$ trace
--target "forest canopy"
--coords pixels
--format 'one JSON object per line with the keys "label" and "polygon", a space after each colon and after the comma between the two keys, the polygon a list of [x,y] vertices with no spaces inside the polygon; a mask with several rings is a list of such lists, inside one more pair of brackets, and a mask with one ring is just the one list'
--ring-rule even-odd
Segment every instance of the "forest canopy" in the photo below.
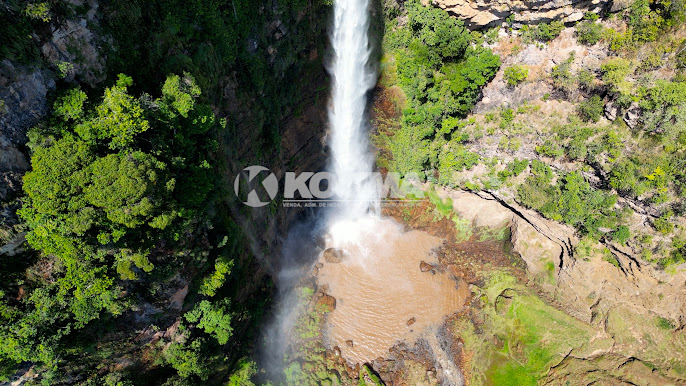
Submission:
{"label": "forest canopy", "polygon": [[56,119],[30,132],[31,162],[32,170],[24,176],[25,203],[19,214],[28,227],[27,240],[53,267],[48,278],[28,283],[30,294],[16,308],[1,302],[0,357],[16,362],[38,359],[48,364],[55,363],[59,354],[61,338],[99,318],[104,311],[115,316],[127,308],[120,283],[124,280],[134,280],[154,270],[151,253],[162,240],[178,240],[187,224],[213,187],[210,164],[206,157],[217,144],[203,134],[218,124],[209,107],[196,102],[201,91],[190,74],[168,76],[157,99],[145,94],[138,98],[128,93],[134,79],[120,74],[115,84],[106,89],[101,99],[91,102],[84,92],[77,88],[66,91],[55,103]]}

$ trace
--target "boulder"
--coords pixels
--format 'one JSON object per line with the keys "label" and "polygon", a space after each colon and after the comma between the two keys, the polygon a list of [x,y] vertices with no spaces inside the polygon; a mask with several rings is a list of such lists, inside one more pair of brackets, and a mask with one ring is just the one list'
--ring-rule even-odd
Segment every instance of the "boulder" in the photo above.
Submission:
{"label": "boulder", "polygon": [[639,124],[640,116],[640,108],[637,102],[633,102],[626,112],[623,119],[628,126],[633,129]]}
{"label": "boulder", "polygon": [[317,305],[321,305],[325,307],[328,311],[332,311],[335,310],[336,306],[336,299],[333,297],[329,295],[324,294],[324,295],[320,297],[317,301]]}
{"label": "boulder", "polygon": [[605,105],[604,110],[604,114],[605,118],[611,121],[614,121],[617,117],[618,112],[618,108],[613,102],[609,102]]}
{"label": "boulder", "polygon": [[323,255],[324,259],[327,263],[341,263],[344,258],[346,254],[344,250],[335,248],[329,248],[324,251]]}
{"label": "boulder", "polygon": [[433,270],[434,267],[430,264],[427,263],[423,261],[421,261],[420,264],[420,268],[421,272],[428,272],[432,270]]}

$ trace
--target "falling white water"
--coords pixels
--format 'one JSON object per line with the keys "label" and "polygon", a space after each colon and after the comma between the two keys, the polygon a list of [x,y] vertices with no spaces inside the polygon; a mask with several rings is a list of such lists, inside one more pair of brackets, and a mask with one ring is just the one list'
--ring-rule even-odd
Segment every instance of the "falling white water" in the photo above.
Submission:
{"label": "falling white water", "polygon": [[331,130],[330,140],[331,156],[330,167],[337,180],[333,187],[335,198],[341,202],[340,210],[335,214],[334,221],[341,222],[355,221],[363,217],[369,212],[370,206],[378,213],[378,196],[375,184],[368,178],[374,162],[370,151],[368,137],[368,123],[365,119],[366,94],[375,84],[377,77],[376,70],[368,64],[372,52],[369,40],[369,0],[335,0],[334,9],[334,22],[331,40],[334,56],[330,70],[333,77],[333,99],[329,114]]}

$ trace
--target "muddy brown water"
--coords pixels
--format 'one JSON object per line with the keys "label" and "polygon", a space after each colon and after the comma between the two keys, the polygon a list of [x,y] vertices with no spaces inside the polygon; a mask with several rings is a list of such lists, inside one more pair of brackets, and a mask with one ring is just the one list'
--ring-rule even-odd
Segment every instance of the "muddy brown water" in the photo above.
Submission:
{"label": "muddy brown water", "polygon": [[327,288],[327,293],[336,299],[336,309],[329,314],[327,333],[330,345],[339,347],[344,358],[352,363],[365,363],[386,355],[395,344],[403,341],[410,344],[433,326],[441,325],[447,316],[452,315],[462,309],[469,294],[467,284],[436,270],[424,272],[420,270],[421,261],[434,265],[438,262],[434,251],[442,245],[442,240],[420,230],[403,231],[402,226],[390,219],[367,218],[339,227],[333,227],[326,246],[344,249],[346,254],[340,263],[329,263],[321,256],[319,262],[324,265],[318,272],[318,284]]}

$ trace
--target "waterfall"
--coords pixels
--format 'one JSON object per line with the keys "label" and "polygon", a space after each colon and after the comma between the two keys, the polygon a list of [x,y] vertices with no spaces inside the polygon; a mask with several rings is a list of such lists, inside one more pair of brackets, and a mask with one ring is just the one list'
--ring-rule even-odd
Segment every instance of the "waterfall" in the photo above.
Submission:
{"label": "waterfall", "polygon": [[329,139],[329,143],[331,151],[330,170],[337,178],[333,186],[335,197],[342,204],[332,219],[336,222],[343,221],[353,221],[363,217],[369,212],[370,204],[374,206],[378,214],[378,196],[375,185],[369,177],[374,161],[370,149],[368,138],[368,123],[365,118],[366,94],[375,84],[377,77],[376,69],[368,64],[372,51],[369,39],[369,0],[336,0],[334,6],[334,21],[331,42],[334,53],[333,61],[330,68],[333,79],[332,103],[329,112],[331,133]]}

